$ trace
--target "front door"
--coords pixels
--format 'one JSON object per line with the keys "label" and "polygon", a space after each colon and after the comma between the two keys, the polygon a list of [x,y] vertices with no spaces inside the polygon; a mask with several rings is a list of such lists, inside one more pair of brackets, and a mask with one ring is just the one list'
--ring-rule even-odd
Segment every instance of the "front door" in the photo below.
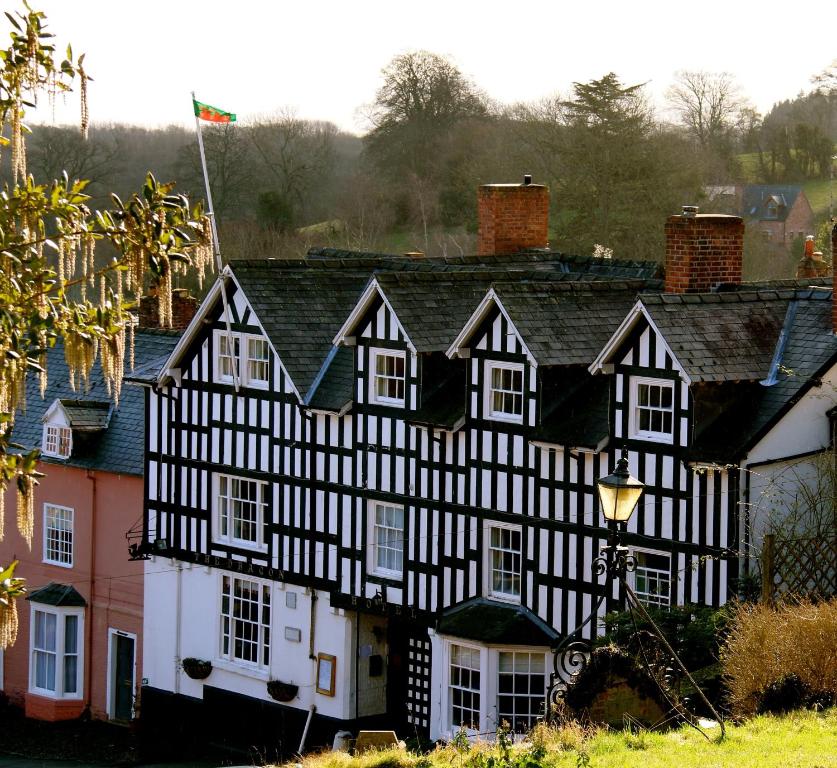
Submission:
{"label": "front door", "polygon": [[132,719],[133,715],[134,692],[135,638],[117,632],[112,635],[112,652],[111,715],[112,719],[127,721]]}

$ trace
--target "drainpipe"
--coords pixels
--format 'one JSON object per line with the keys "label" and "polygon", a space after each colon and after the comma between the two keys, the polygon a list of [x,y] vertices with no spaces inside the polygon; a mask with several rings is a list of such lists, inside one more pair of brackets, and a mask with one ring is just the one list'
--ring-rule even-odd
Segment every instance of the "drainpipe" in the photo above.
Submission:
{"label": "drainpipe", "polygon": [[178,696],[180,692],[181,648],[181,632],[182,618],[181,614],[182,600],[182,565],[179,561],[176,565],[176,595],[175,618],[176,623],[175,640],[174,679],[174,694]]}
{"label": "drainpipe", "polygon": [[86,624],[86,633],[85,643],[86,647],[85,658],[85,707],[92,715],[92,677],[93,659],[92,652],[94,623],[93,618],[94,608],[95,572],[96,524],[97,487],[95,472],[88,469],[86,475],[87,479],[91,482],[91,525],[89,571],[90,590]]}
{"label": "drainpipe", "polygon": [[308,715],[304,729],[299,746],[298,750],[298,754],[302,755],[306,740],[311,721],[316,710],[316,705],[312,704],[310,706]]}

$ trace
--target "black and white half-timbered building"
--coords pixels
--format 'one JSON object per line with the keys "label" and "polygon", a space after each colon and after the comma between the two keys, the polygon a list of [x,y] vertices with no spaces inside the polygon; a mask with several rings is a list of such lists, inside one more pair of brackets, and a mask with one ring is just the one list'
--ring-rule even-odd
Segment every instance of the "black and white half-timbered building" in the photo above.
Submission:
{"label": "black and white half-timbered building", "polygon": [[[236,261],[226,268],[168,360],[147,378],[145,548],[152,556],[146,568],[143,716],[172,703],[222,711],[228,731],[275,716],[294,750],[306,718],[314,712],[310,740],[329,743],[337,730],[371,722],[445,739],[461,727],[491,733],[504,718],[518,730],[532,726],[543,710],[553,645],[581,624],[608,586],[590,568],[606,536],[594,484],[627,448],[631,470],[647,487],[625,539],[638,555],[633,587],[647,604],[725,603],[746,570],[761,497],[772,475],[829,447],[836,356],[831,285],[740,286],[743,227],[739,218],[684,213],[667,221],[666,283],[654,264],[565,257],[546,249],[547,189],[526,183],[480,189],[480,256],[458,258],[392,257],[316,249],[305,261]],[[195,680],[183,670],[186,657],[212,662],[210,676]],[[520,225],[522,209],[536,222],[535,233]]]}

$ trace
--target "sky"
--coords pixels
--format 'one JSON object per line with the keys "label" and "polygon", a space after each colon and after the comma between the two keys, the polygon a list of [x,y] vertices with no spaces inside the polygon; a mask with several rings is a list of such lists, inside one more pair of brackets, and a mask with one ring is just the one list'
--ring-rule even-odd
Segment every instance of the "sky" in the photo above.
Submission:
{"label": "sky", "polygon": [[[810,89],[810,76],[824,69],[836,55],[828,16],[834,13],[830,0],[799,0],[795,2],[724,0],[665,2],[611,0],[499,2],[492,0],[353,0],[238,0],[231,2],[207,0],[29,0],[32,7],[44,11],[61,51],[71,41],[75,55],[86,52],[85,68],[94,79],[89,94],[93,122],[121,122],[152,126],[192,123],[191,90],[199,100],[237,114],[241,122],[291,108],[300,118],[332,121],[343,130],[361,134],[368,129],[361,107],[372,102],[381,80],[380,70],[397,54],[423,49],[447,56],[491,98],[504,103],[535,100],[571,89],[573,81],[584,82],[614,71],[625,84],[648,83],[649,96],[660,107],[677,70],[730,71],[754,105],[764,114],[774,103]],[[31,121],[78,122],[78,100],[70,96],[67,103],[29,117]],[[5,10],[17,7],[6,1]]]}

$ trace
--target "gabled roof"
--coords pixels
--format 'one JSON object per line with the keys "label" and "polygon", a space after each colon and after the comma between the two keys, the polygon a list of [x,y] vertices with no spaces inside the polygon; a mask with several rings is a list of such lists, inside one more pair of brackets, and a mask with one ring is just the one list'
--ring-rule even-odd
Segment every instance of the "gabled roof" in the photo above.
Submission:
{"label": "gabled roof", "polygon": [[58,607],[83,607],[87,604],[84,598],[72,585],[68,585],[51,582],[46,585],[31,591],[28,595],[26,599],[32,602]]}
{"label": "gabled roof", "polygon": [[[764,220],[784,221],[800,195],[804,193],[801,186],[795,185],[746,185],[743,190],[742,196],[741,213],[744,218]],[[768,216],[768,207],[772,201],[777,207],[777,214],[773,216]]]}
{"label": "gabled roof", "polygon": [[557,632],[527,607],[498,601],[480,597],[471,599],[445,610],[439,620],[437,628],[438,633],[459,638],[476,640],[482,643],[533,646],[552,646],[560,636]]}
{"label": "gabled roof", "polygon": [[[784,325],[789,303],[794,300],[807,307],[801,314],[806,316],[815,311],[810,305],[831,306],[831,291],[816,288],[772,290],[765,289],[701,294],[674,294],[646,295],[641,298],[644,307],[691,381],[758,381],[768,377],[779,336]],[[837,351],[833,335],[829,333],[830,324],[823,322],[818,332],[821,339],[815,346],[820,351]]]}
{"label": "gabled roof", "polygon": [[332,340],[354,305],[369,279],[368,270],[338,270],[309,265],[304,262],[287,262],[280,260],[242,260],[231,262],[229,266],[297,390],[305,397],[318,375],[332,347]]}
{"label": "gabled roof", "polygon": [[[523,340],[540,365],[588,365],[605,343],[635,302],[637,294],[648,288],[648,283],[641,281],[577,282],[548,284],[536,283],[495,283],[494,289]],[[659,288],[659,283],[655,280],[652,287]]]}
{"label": "gabled roof", "polygon": [[[59,460],[61,464],[124,474],[141,476],[143,472],[144,426],[144,393],[139,387],[123,386],[118,407],[113,408],[105,384],[100,361],[96,362],[90,376],[88,388],[75,391],[70,387],[69,376],[62,343],[58,341],[55,346],[47,351],[48,384],[42,401],[36,376],[27,376],[27,410],[16,415],[12,439],[27,448],[40,447],[43,439],[43,415],[57,400],[70,405],[68,410],[86,426],[78,430],[86,438],[73,441],[73,452],[69,458]],[[168,355],[177,341],[178,332],[143,329],[135,329],[135,365],[139,367]],[[111,410],[106,430],[94,427],[107,410]],[[126,379],[131,373],[126,370]]]}
{"label": "gabled roof", "polygon": [[[751,447],[755,445],[783,415],[837,363],[837,338],[831,330],[831,310],[830,291],[812,289],[810,298],[800,298],[790,325],[782,356],[773,385],[764,387],[759,381],[752,381],[748,387],[738,385],[734,400],[726,400],[723,417],[711,423],[702,434],[696,435],[692,454],[697,458],[714,460],[723,463],[737,460]],[[714,395],[696,392],[696,400]]]}
{"label": "gabled roof", "polygon": [[[103,430],[108,427],[113,406],[113,402],[96,400],[78,399],[60,399],[55,402],[63,411],[66,416],[68,424],[73,431],[86,432],[93,432]],[[52,408],[50,408],[43,420],[47,419]]]}

